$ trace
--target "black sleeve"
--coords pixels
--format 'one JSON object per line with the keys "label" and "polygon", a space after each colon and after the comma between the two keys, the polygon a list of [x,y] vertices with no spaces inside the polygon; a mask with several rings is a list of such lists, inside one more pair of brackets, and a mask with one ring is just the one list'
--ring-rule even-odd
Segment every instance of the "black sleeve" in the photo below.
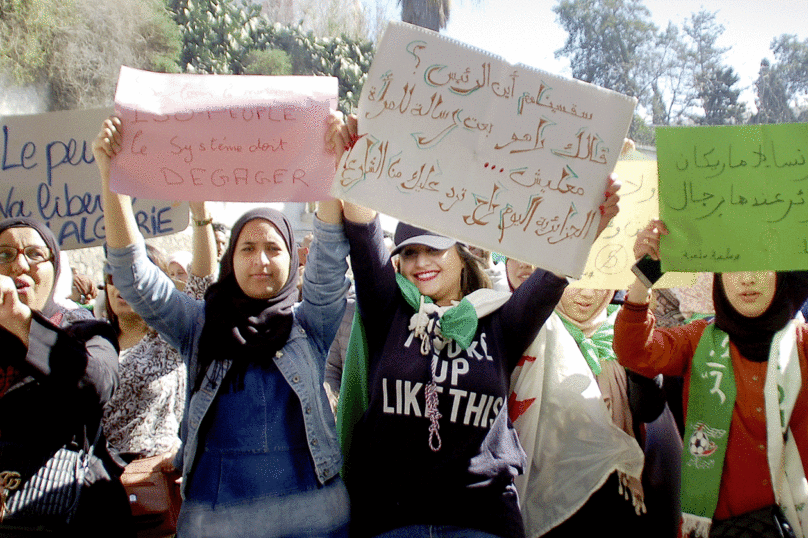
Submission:
{"label": "black sleeve", "polygon": [[543,325],[558,303],[568,283],[567,279],[558,277],[553,274],[542,269],[537,269],[514,293],[505,305],[501,309],[503,337],[505,343],[509,367],[512,370],[527,347],[533,342]]}
{"label": "black sleeve", "polygon": [[639,422],[647,423],[652,422],[660,415],[664,408],[665,402],[665,394],[657,380],[645,377],[639,374],[626,369],[627,377],[627,389],[629,400],[629,404],[633,420],[635,424]]}
{"label": "black sleeve", "polygon": [[361,315],[371,347],[377,347],[378,340],[386,338],[390,327],[390,321],[394,312],[394,306],[400,297],[396,276],[389,252],[384,244],[380,221],[378,217],[373,222],[366,224],[354,223],[346,220],[344,225],[350,246],[351,266],[354,276],[357,306]]}
{"label": "black sleeve", "polygon": [[10,359],[13,365],[43,384],[60,391],[92,391],[101,405],[111,397],[118,384],[118,343],[114,330],[108,323],[92,320],[77,321],[64,328],[58,327],[36,312],[33,315],[27,350],[17,338],[6,333],[4,340],[10,336],[19,343]]}

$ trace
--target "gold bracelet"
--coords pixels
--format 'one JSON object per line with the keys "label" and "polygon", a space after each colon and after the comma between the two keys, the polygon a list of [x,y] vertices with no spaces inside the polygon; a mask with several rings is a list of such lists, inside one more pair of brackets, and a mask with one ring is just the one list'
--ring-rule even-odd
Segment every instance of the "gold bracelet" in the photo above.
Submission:
{"label": "gold bracelet", "polygon": [[212,223],[213,222],[213,218],[209,218],[204,220],[200,220],[192,219],[194,225],[199,227],[203,227],[208,225]]}

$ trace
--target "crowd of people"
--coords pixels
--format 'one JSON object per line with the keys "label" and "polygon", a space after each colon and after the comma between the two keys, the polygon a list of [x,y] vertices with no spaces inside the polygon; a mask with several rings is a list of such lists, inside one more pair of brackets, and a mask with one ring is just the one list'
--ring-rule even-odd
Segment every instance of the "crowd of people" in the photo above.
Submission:
{"label": "crowd of people", "polygon": [[[806,536],[808,492],[803,464],[808,458],[807,328],[798,311],[808,296],[806,273],[769,271],[714,274],[714,316],[671,315],[671,294],[651,291],[639,278],[627,291],[574,288],[565,277],[510,258],[496,265],[488,252],[402,222],[388,245],[376,211],[338,200],[319,202],[310,242],[299,248],[287,217],[274,209],[254,209],[241,216],[230,230],[215,228],[205,203],[191,203],[193,250],[166,256],[144,242],[128,197],[109,190],[110,164],[119,151],[126,124],[114,116],[103,123],[92,149],[101,175],[106,232],[106,265],[103,285],[74,276],[71,300],[89,304],[103,287],[94,318],[86,308],[68,308],[55,299],[59,275],[67,271],[53,233],[33,218],[0,221],[0,335],[6,351],[0,357],[0,536],[70,533],[77,536],[147,536],[135,523],[120,476],[126,466],[153,457],[175,471],[183,502],[176,527],[177,536],[506,538],[576,536],[613,531],[624,536]],[[325,143],[338,158],[356,138],[356,119],[330,116]],[[659,260],[659,237],[668,233],[662,221],[652,221],[637,237],[633,254]],[[604,177],[598,235],[619,211],[619,180]]]}

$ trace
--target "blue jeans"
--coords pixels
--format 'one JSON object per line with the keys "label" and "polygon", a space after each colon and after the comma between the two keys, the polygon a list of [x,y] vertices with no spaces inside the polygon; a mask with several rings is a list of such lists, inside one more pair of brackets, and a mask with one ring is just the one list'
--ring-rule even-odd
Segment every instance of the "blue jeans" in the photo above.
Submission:
{"label": "blue jeans", "polygon": [[429,525],[414,525],[395,529],[376,536],[376,538],[498,538],[497,536],[479,530],[453,526]]}
{"label": "blue jeans", "polygon": [[341,479],[337,476],[322,487],[291,495],[267,496],[236,503],[211,507],[210,503],[196,502],[187,499],[183,502],[178,523],[178,538],[347,538],[350,511],[348,495]]}

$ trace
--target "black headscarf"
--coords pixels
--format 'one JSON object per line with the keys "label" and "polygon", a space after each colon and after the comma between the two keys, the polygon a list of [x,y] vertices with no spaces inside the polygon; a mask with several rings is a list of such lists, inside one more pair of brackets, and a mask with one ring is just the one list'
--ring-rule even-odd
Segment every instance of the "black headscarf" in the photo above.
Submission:
{"label": "black headscarf", "polygon": [[54,267],[54,282],[49,294],[47,303],[42,312],[46,317],[51,316],[58,308],[53,301],[53,296],[60,273],[60,249],[57,241],[54,235],[48,227],[43,223],[35,219],[27,217],[15,217],[5,219],[0,222],[0,233],[11,228],[31,228],[37,231],[49,249],[52,255],[52,263]]}
{"label": "black headscarf", "polygon": [[[199,342],[199,361],[200,369],[196,376],[195,391],[200,387],[210,363],[227,359],[234,359],[237,370],[242,370],[250,363],[271,360],[274,354],[286,344],[293,324],[292,309],[298,297],[298,255],[291,226],[282,213],[271,208],[259,208],[247,212],[234,224],[228,247],[221,260],[218,281],[210,286],[205,295],[205,322]],[[234,252],[240,234],[246,223],[256,219],[266,220],[274,226],[284,241],[290,257],[289,277],[277,295],[269,299],[252,299],[243,292],[236,280],[233,267]]]}
{"label": "black headscarf", "polygon": [[741,315],[730,303],[726,295],[720,273],[714,274],[713,299],[716,313],[715,322],[717,327],[727,333],[742,355],[751,361],[762,362],[768,360],[771,343],[774,335],[786,325],[796,314],[808,296],[808,272],[778,272],[776,276],[776,290],[770,306],[760,316],[752,318]]}

